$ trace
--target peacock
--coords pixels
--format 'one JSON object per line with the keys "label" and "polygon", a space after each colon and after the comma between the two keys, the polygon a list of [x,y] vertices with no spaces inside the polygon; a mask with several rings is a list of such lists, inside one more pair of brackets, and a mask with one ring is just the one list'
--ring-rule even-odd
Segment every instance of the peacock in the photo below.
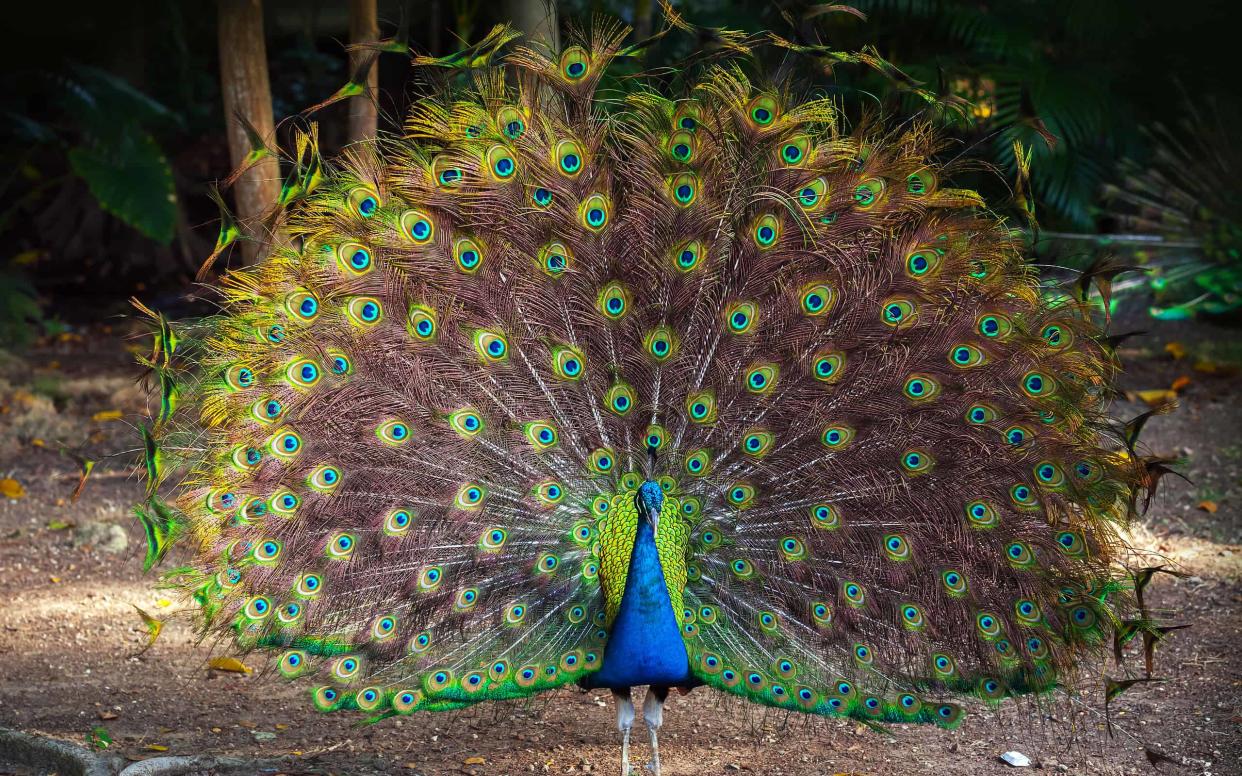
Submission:
{"label": "peacock", "polygon": [[350,146],[334,161],[320,158],[313,129],[300,129],[280,203],[266,222],[266,259],[223,277],[217,315],[178,325],[154,313],[155,348],[144,360],[159,390],[144,432],[148,500],[138,509],[148,536],[148,568],[180,541],[190,560],[164,577],[197,605],[202,635],[270,653],[276,672],[302,681],[319,710],[357,710],[369,720],[529,696],[568,685],[612,691],[626,775],[636,687],[649,686],[642,708],[657,775],[662,707],[670,691],[703,687],[776,709],[861,721],[958,726],[972,697],[987,702],[1074,688],[1082,667],[1136,636],[1159,634],[1141,604],[1142,588],[1118,564],[1128,550],[1120,534],[1153,470],[1106,414],[1117,360],[1086,300],[1047,290],[1024,259],[1022,234],[971,190],[948,188],[943,139],[926,123],[846,125],[830,97],[797,98],[788,82],[728,56],[712,58],[675,95],[651,83],[620,93],[600,87],[612,63],[633,53],[620,23],[601,22],[570,37],[559,51],[515,43],[503,28],[458,61],[421,60],[428,69],[457,67],[412,108],[399,135]]}

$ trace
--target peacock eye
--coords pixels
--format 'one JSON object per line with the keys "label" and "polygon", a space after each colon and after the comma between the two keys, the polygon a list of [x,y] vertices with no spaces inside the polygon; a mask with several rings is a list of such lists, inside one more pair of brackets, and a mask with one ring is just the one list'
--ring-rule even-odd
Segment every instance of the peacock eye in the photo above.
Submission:
{"label": "peacock eye", "polygon": [[826,315],[833,307],[837,296],[835,288],[827,282],[819,282],[805,285],[800,293],[801,312],[805,315],[814,317]]}
{"label": "peacock eye", "polygon": [[884,182],[876,177],[862,182],[854,189],[853,200],[856,206],[860,209],[869,209],[879,202],[885,190]]}
{"label": "peacock eye", "polygon": [[751,334],[757,325],[759,314],[759,307],[753,302],[743,301],[730,304],[725,311],[725,319],[729,333],[739,335]]}
{"label": "peacock eye", "polygon": [[683,163],[691,162],[695,152],[695,141],[693,133],[687,130],[683,130],[675,133],[671,136],[667,146],[670,154],[674,160]]}
{"label": "peacock eye", "polygon": [[822,444],[832,450],[841,450],[850,444],[853,440],[855,436],[855,430],[849,426],[839,425],[830,425],[824,428],[821,433],[820,440]]}
{"label": "peacock eye", "polygon": [[577,175],[581,170],[583,163],[583,155],[579,144],[572,140],[561,140],[554,147],[554,158],[559,169],[564,175],[572,177]]}
{"label": "peacock eye", "polygon": [[903,390],[904,395],[912,401],[921,403],[930,401],[936,397],[940,391],[939,383],[928,375],[913,375],[906,380]]}
{"label": "peacock eye", "polygon": [[930,170],[921,170],[908,176],[906,180],[907,188],[907,193],[916,197],[921,197],[934,190],[936,183],[936,176]]}
{"label": "peacock eye", "polygon": [[269,442],[269,448],[275,455],[286,458],[291,457],[298,453],[302,446],[302,441],[299,435],[291,431],[288,431],[274,435]]}
{"label": "peacock eye", "polygon": [[545,421],[536,421],[523,424],[523,434],[537,452],[542,452],[555,446],[558,441],[558,435],[555,427]]}
{"label": "peacock eye", "polygon": [[587,229],[593,232],[598,232],[605,228],[610,217],[611,205],[607,197],[602,194],[596,193],[587,198],[580,207],[580,220]]}
{"label": "peacock eye", "polygon": [[1055,383],[1053,379],[1045,374],[1037,371],[1027,372],[1023,379],[1022,386],[1025,393],[1032,398],[1046,397],[1055,393]]}
{"label": "peacock eye", "polygon": [[781,223],[777,217],[771,214],[767,214],[760,217],[754,224],[752,228],[752,235],[757,246],[762,250],[770,249],[777,241],[781,232]]}
{"label": "peacock eye", "polygon": [[686,400],[686,411],[692,423],[705,424],[714,422],[716,418],[716,403],[714,394],[710,391],[699,391],[689,395]]}
{"label": "peacock eye", "polygon": [[409,329],[416,339],[423,341],[431,340],[436,335],[437,321],[435,310],[427,306],[415,304],[411,306],[408,316]]}
{"label": "peacock eye", "polygon": [[606,475],[613,471],[615,464],[615,456],[612,450],[607,448],[598,448],[590,453],[587,460],[588,467],[597,474]]}
{"label": "peacock eye", "polygon": [[452,188],[461,184],[463,176],[462,171],[446,154],[440,154],[433,159],[431,167],[432,173],[438,185],[443,188]]}
{"label": "peacock eye", "polygon": [[315,574],[304,574],[299,579],[295,587],[295,593],[304,597],[313,597],[317,595],[321,592],[323,583],[322,578]]}
{"label": "peacock eye", "polygon": [[923,450],[910,450],[902,454],[900,461],[902,467],[907,474],[912,475],[916,475],[925,473],[933,468],[934,460],[930,454]]}
{"label": "peacock eye", "polygon": [[362,296],[350,299],[345,310],[347,318],[353,323],[362,327],[373,327],[382,320],[383,312],[380,300],[374,297]]}
{"label": "peacock eye", "polygon": [[773,363],[753,365],[745,374],[744,380],[747,391],[754,394],[766,394],[773,390],[777,383],[779,375],[779,366]]}
{"label": "peacock eye", "polygon": [[376,434],[380,441],[389,446],[397,446],[405,444],[410,439],[410,431],[408,426],[404,422],[397,420],[390,420],[379,425],[376,430]]}
{"label": "peacock eye", "polygon": [[482,486],[476,483],[466,483],[460,487],[454,500],[454,507],[467,511],[476,511],[480,508],[486,497],[487,493],[486,489]]}
{"label": "peacock eye", "polygon": [[502,128],[503,133],[511,139],[515,140],[520,138],[524,133],[526,128],[526,124],[524,116],[517,108],[510,106],[506,106],[499,111],[497,115],[497,125]]}
{"label": "peacock eye", "polygon": [[296,320],[307,322],[314,320],[319,311],[319,304],[317,299],[311,294],[307,292],[295,292],[286,298],[285,306],[290,315]]}
{"label": "peacock eye", "polygon": [[316,363],[308,359],[301,359],[291,362],[286,368],[286,377],[295,387],[306,388],[314,386],[321,379],[321,373]]}
{"label": "peacock eye", "polygon": [[839,352],[827,352],[816,355],[812,363],[812,374],[817,381],[831,383],[839,380],[845,361],[845,355]]}
{"label": "peacock eye", "polygon": [[748,108],[747,115],[749,119],[756,128],[765,128],[771,125],[777,117],[778,107],[775,99],[771,96],[761,95],[752,100]]}
{"label": "peacock eye", "polygon": [[915,305],[907,299],[897,298],[885,302],[882,308],[882,320],[887,325],[899,328],[906,326],[913,322],[915,315]]}
{"label": "peacock eye", "polygon": [[582,377],[585,366],[585,358],[579,349],[569,346],[556,346],[552,352],[552,366],[554,374],[563,381],[577,381]]}
{"label": "peacock eye", "polygon": [[233,391],[237,391],[244,390],[253,386],[256,384],[256,375],[254,371],[247,366],[241,365],[233,365],[225,371],[224,379],[228,388]]}
{"label": "peacock eye", "polygon": [[588,52],[580,46],[573,46],[566,49],[561,55],[560,64],[561,70],[565,77],[573,82],[579,80],[587,75],[590,69],[590,57]]}
{"label": "peacock eye", "polygon": [[496,145],[488,150],[486,159],[488,167],[496,179],[502,181],[510,179],[516,171],[516,163],[510,151],[504,145]]}
{"label": "peacock eye", "polygon": [[695,173],[686,172],[673,177],[669,182],[669,190],[675,203],[682,207],[686,207],[693,204],[698,195],[700,183]]}
{"label": "peacock eye", "polygon": [[348,198],[351,206],[357,214],[364,218],[370,218],[377,212],[381,204],[378,195],[366,187],[359,187],[351,191]]}
{"label": "peacock eye", "polygon": [[995,314],[987,314],[979,318],[977,322],[978,331],[985,337],[996,339],[1003,339],[1009,335],[1012,331],[1012,324],[1006,316]]}
{"label": "peacock eye", "polygon": [[473,344],[476,352],[484,364],[492,365],[504,363],[508,359],[509,351],[509,342],[502,332],[494,330],[480,329],[473,335]]}
{"label": "peacock eye", "polygon": [[934,274],[940,265],[940,254],[933,248],[920,248],[910,253],[906,260],[906,273],[917,280]]}
{"label": "peacock eye", "polygon": [[783,144],[780,148],[780,159],[786,165],[791,166],[795,166],[800,164],[807,160],[811,152],[811,142],[809,138],[805,136],[801,136],[790,140]]}
{"label": "peacock eye", "polygon": [[420,245],[428,243],[433,239],[435,231],[434,222],[428,214],[418,210],[410,210],[403,214],[400,221],[403,234],[408,235],[415,243]]}
{"label": "peacock eye", "polygon": [[473,274],[477,272],[482,264],[483,258],[483,250],[477,242],[470,238],[463,237],[456,240],[453,247],[453,256],[458,270],[464,274]]}
{"label": "peacock eye", "polygon": [[552,203],[553,197],[552,193],[548,189],[541,187],[536,187],[532,193],[532,199],[536,206],[542,209],[548,207]]}
{"label": "peacock eye", "polygon": [[973,527],[984,529],[992,528],[999,524],[999,515],[993,506],[985,500],[978,500],[970,503],[966,506],[966,515],[968,520]]}
{"label": "peacock eye", "polygon": [[705,257],[705,251],[702,241],[694,240],[683,245],[674,252],[674,266],[680,272],[685,273],[693,270],[700,266]]}
{"label": "peacock eye", "polygon": [[815,208],[824,201],[829,190],[827,182],[824,178],[820,177],[813,180],[806,184],[796,192],[799,205],[805,210],[811,210]]}
{"label": "peacock eye", "polygon": [[466,439],[472,439],[485,431],[486,424],[482,416],[475,410],[467,407],[450,413],[447,417],[449,425],[457,434]]}
{"label": "peacock eye", "polygon": [[371,251],[359,243],[347,242],[340,245],[336,251],[338,262],[350,275],[362,275],[370,271],[373,267]]}
{"label": "peacock eye", "polygon": [[602,288],[597,297],[597,309],[608,319],[614,321],[618,320],[624,316],[629,308],[630,296],[625,286],[618,281],[612,281]]}
{"label": "peacock eye", "polygon": [[646,352],[658,362],[665,362],[673,356],[676,350],[676,341],[672,332],[668,327],[660,326],[648,333],[644,339],[644,345]]}
{"label": "peacock eye", "polygon": [[557,241],[547,243],[541,247],[537,255],[537,264],[544,273],[554,278],[561,276],[570,266],[572,261],[572,252],[564,243]]}

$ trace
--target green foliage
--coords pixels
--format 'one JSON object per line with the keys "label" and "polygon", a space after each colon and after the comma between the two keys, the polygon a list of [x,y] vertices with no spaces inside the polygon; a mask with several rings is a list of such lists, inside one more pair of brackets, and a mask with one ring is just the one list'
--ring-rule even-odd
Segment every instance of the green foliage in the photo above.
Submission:
{"label": "green foliage", "polygon": [[170,163],[150,131],[152,127],[177,123],[177,117],[166,108],[135,89],[123,79],[92,67],[74,66],[63,73],[45,74],[32,79],[29,86],[52,106],[52,112],[38,115],[11,114],[14,130],[31,145],[60,149],[70,170],[85,181],[100,206],[151,239],[167,245],[174,235],[178,207]]}
{"label": "green foliage", "polygon": [[139,92],[122,79],[94,68],[78,67],[70,75],[57,78],[61,85],[58,101],[77,131],[74,144],[68,149],[68,160],[73,171],[85,180],[102,207],[152,239],[167,245],[173,237],[177,208],[171,168],[163,152],[145,127],[154,123],[175,121],[175,117],[168,109]]}
{"label": "green foliage", "polygon": [[171,168],[155,140],[147,133],[136,131],[120,138],[119,142],[107,145],[77,146],[69,150],[68,159],[73,171],[87,182],[92,193],[102,207],[152,239],[168,245],[173,236],[176,218],[176,199]]}
{"label": "green foliage", "polygon": [[36,333],[44,318],[34,289],[24,275],[12,269],[0,269],[0,345],[7,346],[15,345],[22,346],[27,345]]}

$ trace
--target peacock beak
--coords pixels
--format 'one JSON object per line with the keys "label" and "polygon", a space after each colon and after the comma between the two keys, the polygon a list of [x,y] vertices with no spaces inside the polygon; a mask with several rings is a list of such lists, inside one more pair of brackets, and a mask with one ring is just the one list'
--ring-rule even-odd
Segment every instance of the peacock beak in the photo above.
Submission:
{"label": "peacock beak", "polygon": [[649,508],[645,510],[646,512],[646,518],[653,530],[653,534],[658,534],[658,529],[660,513],[659,510],[653,508]]}

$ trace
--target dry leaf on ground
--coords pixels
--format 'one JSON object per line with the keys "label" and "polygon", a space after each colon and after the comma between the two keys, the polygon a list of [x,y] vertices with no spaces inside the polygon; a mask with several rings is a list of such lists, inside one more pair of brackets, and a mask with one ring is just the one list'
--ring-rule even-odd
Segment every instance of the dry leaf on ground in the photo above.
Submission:
{"label": "dry leaf on ground", "polygon": [[246,665],[240,660],[234,657],[215,657],[210,660],[208,664],[209,668],[222,671],[247,674],[252,673],[253,669]]}

